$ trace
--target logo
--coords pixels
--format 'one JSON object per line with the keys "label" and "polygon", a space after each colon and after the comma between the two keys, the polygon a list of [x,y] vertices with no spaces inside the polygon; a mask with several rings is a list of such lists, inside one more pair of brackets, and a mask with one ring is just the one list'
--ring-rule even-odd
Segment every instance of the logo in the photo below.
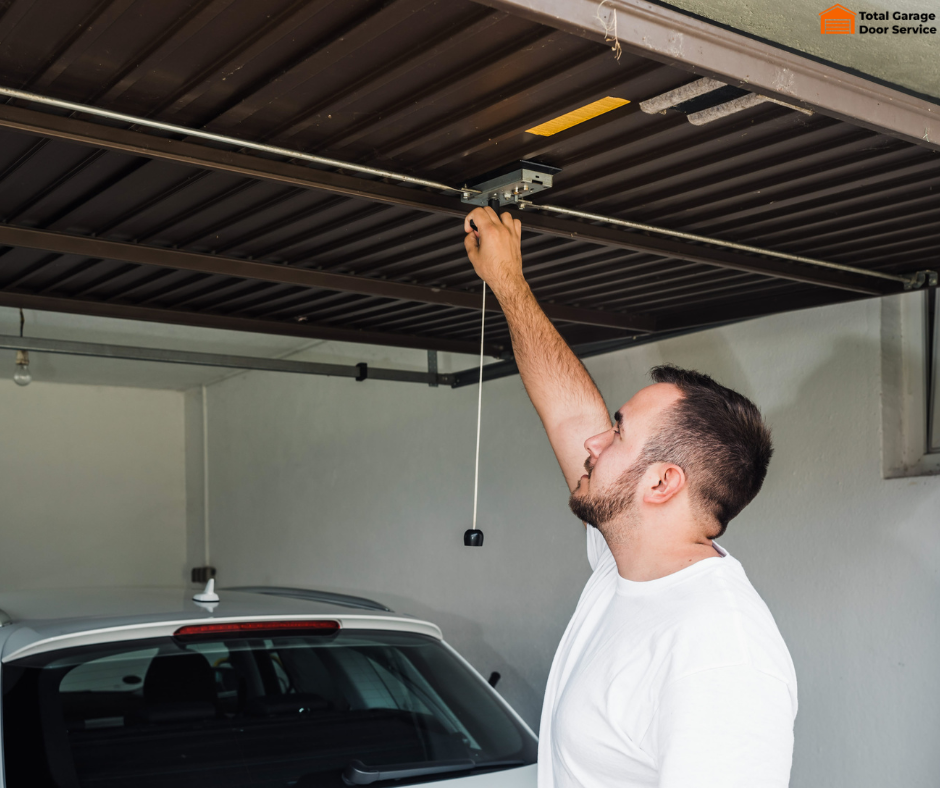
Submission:
{"label": "logo", "polygon": [[[914,35],[937,34],[937,26],[924,24],[937,21],[937,14],[933,12],[875,12],[861,11],[857,13],[837,3],[820,13],[821,34],[827,35],[838,34],[880,35],[887,34]],[[912,25],[884,24],[880,25],[864,24],[873,22],[914,22],[920,24]],[[856,31],[856,20],[857,16],[862,22]]]}
{"label": "logo", "polygon": [[819,14],[821,21],[821,34],[854,34],[856,13],[841,5],[837,4]]}

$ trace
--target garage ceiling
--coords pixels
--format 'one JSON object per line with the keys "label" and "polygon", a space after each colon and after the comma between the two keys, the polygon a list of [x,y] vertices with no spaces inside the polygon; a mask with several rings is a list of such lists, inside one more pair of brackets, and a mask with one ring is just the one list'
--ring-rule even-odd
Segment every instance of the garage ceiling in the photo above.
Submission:
{"label": "garage ceiling", "polygon": [[[467,0],[162,0],[13,0],[0,6],[0,85],[147,118],[400,172],[458,186],[524,158],[562,168],[553,188],[534,200],[883,272],[904,274],[935,267],[940,241],[940,154],[926,147],[819,114],[808,115],[769,102],[697,127],[679,110],[644,115],[638,103],[695,80],[690,72],[624,51],[617,60],[610,47]],[[0,305],[278,334],[464,352],[478,348],[480,282],[464,256],[460,197],[167,134],[10,99],[0,109]],[[900,284],[543,214],[523,212],[525,271],[534,291],[570,343],[583,346],[894,292]],[[632,102],[549,138],[525,130],[608,95]],[[487,322],[488,352],[507,356],[510,337],[499,313]]]}

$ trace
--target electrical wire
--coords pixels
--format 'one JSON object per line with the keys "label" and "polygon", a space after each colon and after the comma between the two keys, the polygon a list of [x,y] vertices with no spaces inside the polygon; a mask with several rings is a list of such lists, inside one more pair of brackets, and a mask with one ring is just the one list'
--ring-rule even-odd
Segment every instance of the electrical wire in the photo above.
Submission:
{"label": "electrical wire", "polygon": [[476,440],[473,516],[472,529],[476,530],[477,526],[478,498],[479,466],[482,404],[482,392],[484,357],[485,310],[486,296],[486,285],[484,281],[481,312],[480,371],[478,395],[478,406]]}

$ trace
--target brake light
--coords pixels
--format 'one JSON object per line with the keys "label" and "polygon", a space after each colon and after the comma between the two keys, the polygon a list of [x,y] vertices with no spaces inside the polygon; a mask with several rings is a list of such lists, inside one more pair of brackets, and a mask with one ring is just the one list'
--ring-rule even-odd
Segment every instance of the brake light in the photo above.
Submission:
{"label": "brake light", "polygon": [[333,634],[341,628],[339,622],[334,620],[283,620],[275,621],[231,622],[183,626],[174,633],[175,638],[202,638],[229,635],[282,636],[286,635],[303,636]]}

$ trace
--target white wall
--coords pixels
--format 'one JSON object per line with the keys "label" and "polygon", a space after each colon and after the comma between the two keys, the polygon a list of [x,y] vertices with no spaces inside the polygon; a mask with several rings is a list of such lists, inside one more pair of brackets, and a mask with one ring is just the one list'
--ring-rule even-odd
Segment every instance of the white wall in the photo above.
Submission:
{"label": "white wall", "polygon": [[[821,35],[819,14],[834,3],[820,3],[813,0],[789,0],[785,3],[763,0],[744,2],[740,0],[671,0],[670,6],[717,22],[734,30],[791,48],[827,62],[837,64],[928,96],[940,97],[940,64],[936,61],[933,37],[890,33],[886,35]],[[879,0],[862,8],[867,11],[937,13],[936,0]],[[857,25],[873,25],[857,18]],[[888,22],[889,28],[898,23]]]}
{"label": "white wall", "polygon": [[[445,636],[483,672],[498,670],[505,676],[499,690],[535,725],[552,654],[587,576],[582,527],[567,513],[565,485],[518,377],[485,384],[480,519],[487,540],[482,550],[464,548],[460,536],[471,520],[476,390],[249,373],[209,388],[209,475],[212,553],[222,584],[269,583],[345,590],[376,597],[442,624]],[[648,367],[666,360],[706,371],[759,402],[774,429],[777,449],[764,492],[732,525],[722,542],[742,563],[774,614],[793,655],[801,687],[792,785],[801,788],[880,788],[885,785],[934,786],[940,765],[936,734],[940,727],[940,618],[936,615],[940,576],[940,477],[884,480],[880,452],[880,303],[871,301],[777,316],[591,359],[587,364],[614,410],[645,384]]]}
{"label": "white wall", "polygon": [[12,382],[12,362],[7,376],[0,378],[0,415],[3,427],[0,448],[0,500],[3,504],[0,532],[0,586],[3,590],[44,587],[122,585],[172,585],[184,582],[186,537],[183,394],[179,392],[51,383],[36,380],[22,389]]}

